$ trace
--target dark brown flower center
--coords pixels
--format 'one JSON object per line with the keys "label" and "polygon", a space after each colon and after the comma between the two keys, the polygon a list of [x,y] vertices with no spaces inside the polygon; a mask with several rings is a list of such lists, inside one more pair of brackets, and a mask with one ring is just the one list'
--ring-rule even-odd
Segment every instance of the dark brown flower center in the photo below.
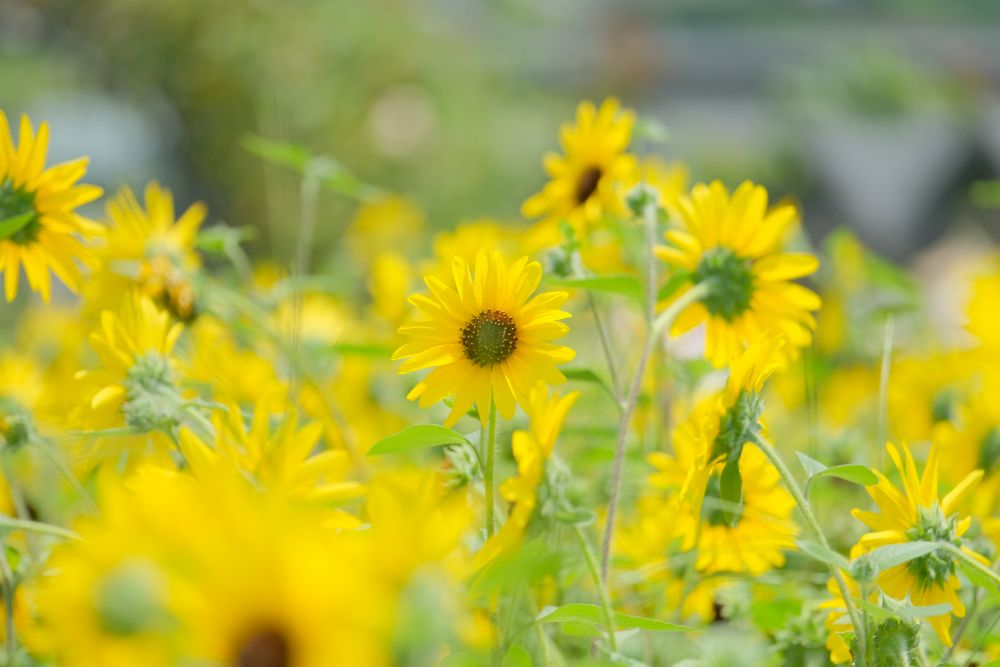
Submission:
{"label": "dark brown flower center", "polygon": [[575,196],[575,200],[578,205],[585,203],[596,191],[603,175],[602,170],[596,166],[590,166],[583,171],[580,175],[576,185]]}
{"label": "dark brown flower center", "polygon": [[511,356],[516,349],[518,338],[516,324],[511,316],[499,310],[485,310],[478,314],[461,329],[461,342],[467,358],[478,366],[491,366],[502,362]]}
{"label": "dark brown flower center", "polygon": [[283,632],[274,628],[263,628],[248,636],[238,648],[234,667],[291,667],[292,663],[290,642]]}

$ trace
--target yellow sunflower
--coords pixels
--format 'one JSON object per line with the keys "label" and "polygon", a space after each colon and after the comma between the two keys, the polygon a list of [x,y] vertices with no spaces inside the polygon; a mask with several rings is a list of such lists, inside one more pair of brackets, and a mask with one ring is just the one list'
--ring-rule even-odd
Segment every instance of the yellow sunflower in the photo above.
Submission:
{"label": "yellow sunflower", "polygon": [[560,321],[571,315],[558,309],[568,297],[567,292],[546,292],[532,296],[542,277],[541,264],[522,258],[509,265],[498,253],[479,252],[473,270],[462,258],[455,258],[453,264],[454,287],[430,275],[424,279],[432,295],[412,295],[409,302],[422,311],[426,319],[399,328],[401,333],[414,339],[396,350],[392,359],[406,359],[399,369],[402,374],[428,368],[434,368],[408,395],[409,400],[419,399],[421,407],[427,407],[452,394],[456,399],[445,424],[451,426],[476,403],[483,424],[487,422],[491,399],[503,417],[512,418],[517,402],[526,407],[530,389],[539,381],[554,385],[566,381],[555,365],[574,359],[574,350],[549,342],[565,335],[570,328]]}
{"label": "yellow sunflower", "polygon": [[110,223],[105,244],[99,251],[100,266],[87,290],[88,301],[98,308],[114,308],[118,302],[108,302],[134,286],[182,321],[190,320],[195,314],[194,275],[202,262],[195,248],[198,231],[205,220],[207,212],[204,203],[195,203],[176,218],[173,196],[170,191],[153,182],[146,186],[144,197],[145,205],[140,204],[132,190],[126,187],[107,203],[107,215]]}
{"label": "yellow sunflower", "polygon": [[489,538],[477,556],[474,567],[480,567],[499,555],[510,552],[520,544],[525,531],[537,505],[539,487],[543,479],[546,461],[550,458],[567,413],[579,396],[579,392],[572,392],[563,397],[558,393],[550,393],[545,385],[540,383],[531,389],[530,404],[527,411],[531,420],[530,430],[516,430],[512,436],[512,447],[519,474],[500,485],[501,496],[510,503],[511,510],[507,520],[499,531]]}
{"label": "yellow sunflower", "polygon": [[93,252],[83,242],[99,235],[102,231],[99,225],[75,213],[75,209],[100,197],[103,191],[98,186],[77,184],[86,172],[87,158],[81,158],[46,169],[45,162],[49,138],[49,127],[41,122],[36,135],[27,116],[20,117],[19,144],[15,147],[6,115],[0,109],[0,274],[5,275],[5,296],[9,303],[16,297],[21,265],[32,291],[39,292],[45,302],[49,302],[51,287],[50,270],[73,292],[79,288],[82,277],[80,263],[90,263]]}
{"label": "yellow sunflower", "polygon": [[995,257],[988,269],[976,277],[972,282],[971,293],[966,310],[967,328],[979,341],[984,348],[994,353],[1000,350],[1000,320],[996,317],[1000,304],[1000,258]]}
{"label": "yellow sunflower", "polygon": [[633,176],[636,165],[635,158],[627,152],[635,120],[635,112],[622,108],[618,99],[608,98],[598,108],[588,101],[578,106],[575,125],[564,125],[561,130],[561,143],[564,154],[548,153],[544,159],[545,169],[551,179],[540,193],[534,195],[523,203],[522,212],[527,218],[542,218],[541,225],[554,226],[564,220],[569,222],[582,238],[589,227],[600,222],[606,215],[622,215],[626,212],[622,191],[625,182]]}
{"label": "yellow sunflower", "polygon": [[[810,275],[818,269],[818,260],[812,254],[784,252],[786,237],[797,221],[798,214],[794,206],[784,203],[768,210],[768,195],[763,187],[745,181],[731,195],[722,183],[715,181],[708,185],[699,184],[677,203],[679,227],[666,231],[667,245],[656,248],[658,256],[676,269],[689,272],[691,284],[707,282],[711,285],[710,295],[682,310],[672,328],[672,335],[679,335],[704,322],[706,329],[706,357],[715,367],[725,365],[764,330],[773,329],[784,334],[793,349],[809,345],[816,322],[812,312],[820,307],[820,299],[814,292],[791,281]],[[688,290],[690,286],[679,289],[672,299],[677,299]]]}
{"label": "yellow sunflower", "polygon": [[[886,447],[900,475],[903,489],[898,488],[877,470],[878,484],[865,487],[878,508],[878,513],[854,509],[852,515],[864,523],[873,531],[862,536],[850,552],[853,559],[881,546],[917,541],[948,542],[961,548],[964,553],[990,566],[985,558],[963,545],[962,537],[971,524],[972,517],[959,518],[958,509],[963,498],[970,492],[983,476],[982,470],[971,472],[940,500],[938,488],[939,470],[938,447],[932,447],[922,475],[919,475],[909,447],[903,445],[902,452],[889,442]],[[952,644],[950,630],[952,613],[959,618],[965,615],[965,607],[957,593],[961,583],[956,574],[955,557],[941,549],[879,573],[877,583],[886,594],[898,600],[909,599],[916,607],[948,603],[952,612],[926,619],[941,641],[948,647]]]}

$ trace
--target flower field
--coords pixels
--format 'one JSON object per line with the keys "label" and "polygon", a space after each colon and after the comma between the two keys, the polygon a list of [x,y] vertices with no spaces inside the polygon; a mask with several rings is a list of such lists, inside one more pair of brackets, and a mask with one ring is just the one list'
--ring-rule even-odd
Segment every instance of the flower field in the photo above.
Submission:
{"label": "flower field", "polygon": [[[479,218],[433,228],[413,201],[306,147],[254,135],[244,141],[245,155],[295,182],[298,212],[282,221],[295,245],[289,261],[246,250],[250,229],[220,221],[204,202],[184,201],[155,181],[139,191],[90,185],[88,157],[55,164],[47,154],[58,124],[0,113],[0,280],[10,324],[0,335],[0,665],[89,667],[668,666],[1000,666],[1000,266],[995,259],[970,266],[959,287],[962,331],[941,335],[919,282],[840,228],[814,246],[802,229],[802,209],[794,198],[773,195],[753,178],[696,181],[634,110],[610,98],[581,104],[552,135],[536,192],[510,193],[521,220]],[[349,224],[335,249],[318,249],[328,196],[349,208]]]}

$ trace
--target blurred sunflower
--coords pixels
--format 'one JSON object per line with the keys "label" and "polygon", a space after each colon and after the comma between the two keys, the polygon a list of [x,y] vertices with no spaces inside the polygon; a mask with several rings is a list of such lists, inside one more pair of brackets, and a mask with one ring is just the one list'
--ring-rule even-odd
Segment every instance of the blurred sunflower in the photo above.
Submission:
{"label": "blurred sunflower", "polygon": [[401,327],[399,332],[414,339],[396,350],[392,359],[406,359],[398,372],[406,373],[428,368],[434,368],[408,395],[409,400],[419,399],[421,407],[427,407],[449,395],[456,397],[445,424],[451,426],[476,403],[482,424],[487,423],[491,401],[505,418],[513,417],[516,403],[527,406],[529,390],[540,381],[553,385],[566,380],[555,366],[575,357],[574,350],[548,342],[566,335],[570,327],[559,321],[570,317],[570,313],[558,309],[568,297],[567,292],[547,292],[532,296],[542,277],[541,264],[522,258],[510,265],[497,253],[480,252],[477,256],[473,274],[465,260],[456,257],[453,262],[453,287],[432,276],[424,278],[432,296],[412,295],[409,302],[422,311],[426,319]]}
{"label": "blurred sunflower", "polygon": [[[816,321],[811,312],[820,308],[820,299],[814,292],[791,281],[810,275],[818,268],[818,259],[809,253],[784,252],[786,236],[797,220],[798,214],[794,206],[785,203],[768,210],[768,195],[763,187],[745,181],[731,195],[720,181],[709,184],[697,184],[688,197],[682,197],[677,204],[680,227],[666,231],[667,246],[658,247],[656,251],[661,259],[680,270],[689,272],[692,285],[707,282],[712,286],[709,295],[685,308],[672,326],[671,335],[679,335],[702,323],[706,324],[706,357],[715,367],[725,365],[766,329],[781,331],[790,343],[790,352],[809,344]],[[686,285],[670,299],[675,301],[691,287]]]}
{"label": "blurred sunflower", "polygon": [[[865,487],[880,511],[876,513],[854,509],[853,516],[867,525],[873,531],[862,536],[851,552],[852,559],[886,545],[918,541],[947,542],[961,548],[963,552],[989,566],[985,558],[964,545],[962,537],[971,525],[972,517],[959,518],[958,509],[963,499],[975,486],[983,476],[982,470],[971,471],[940,500],[938,495],[939,463],[939,449],[932,446],[922,475],[918,474],[915,462],[908,447],[904,445],[901,451],[889,442],[887,450],[899,473],[903,487],[899,489],[877,470],[878,484]],[[877,583],[886,594],[898,600],[908,599],[916,606],[927,606],[947,603],[951,605],[951,613],[929,617],[928,622],[945,646],[952,646],[950,631],[952,613],[959,618],[965,615],[965,606],[957,594],[961,582],[956,573],[955,557],[945,550],[940,549],[879,573]]]}
{"label": "blurred sunflower", "polygon": [[501,485],[500,490],[502,497],[510,503],[511,510],[507,520],[498,532],[489,538],[477,555],[474,565],[477,569],[499,555],[512,552],[520,543],[538,502],[538,488],[543,480],[546,463],[550,457],[568,411],[579,396],[579,392],[572,392],[562,397],[558,392],[550,393],[547,387],[540,383],[531,390],[527,412],[531,420],[530,430],[516,430],[512,436],[512,447],[518,474]]}
{"label": "blurred sunflower", "polygon": [[545,169],[551,179],[542,190],[525,201],[521,212],[528,218],[542,218],[541,224],[553,227],[563,220],[569,222],[580,237],[585,237],[589,227],[599,222],[607,215],[623,215],[626,211],[621,190],[624,184],[633,174],[636,167],[635,158],[627,152],[635,120],[635,112],[622,108],[618,99],[608,98],[597,108],[590,102],[583,102],[578,106],[575,125],[566,124],[561,128],[560,141],[564,154],[548,153],[544,159]]}
{"label": "blurred sunflower", "polygon": [[50,270],[73,292],[79,289],[82,277],[80,263],[87,264],[92,261],[92,251],[84,242],[102,234],[101,226],[75,213],[76,208],[100,198],[102,191],[98,186],[77,184],[85,174],[88,159],[82,158],[46,169],[45,164],[50,131],[46,123],[41,123],[36,135],[27,116],[21,116],[18,145],[15,147],[6,114],[0,109],[0,272],[5,278],[5,294],[7,302],[13,301],[17,293],[20,270],[23,265],[31,289],[40,293],[45,302],[49,302],[51,289]]}
{"label": "blurred sunflower", "polygon": [[115,308],[120,295],[133,286],[181,321],[191,320],[196,313],[193,279],[202,262],[195,248],[198,232],[207,215],[205,204],[199,202],[190,206],[180,217],[176,217],[173,196],[170,191],[153,182],[147,185],[144,195],[145,206],[139,203],[131,189],[124,187],[107,203],[108,231],[105,245],[98,251],[100,265],[87,289],[88,302],[97,309]]}

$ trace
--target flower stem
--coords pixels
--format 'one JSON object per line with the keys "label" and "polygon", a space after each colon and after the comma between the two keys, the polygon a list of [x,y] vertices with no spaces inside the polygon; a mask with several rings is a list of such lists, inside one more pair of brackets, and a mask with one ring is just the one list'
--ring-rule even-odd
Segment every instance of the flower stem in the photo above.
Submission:
{"label": "flower stem", "polygon": [[622,394],[621,384],[616,363],[610,347],[610,343],[606,329],[602,318],[598,309],[592,292],[587,291],[587,295],[589,306],[592,312],[599,339],[605,358],[609,373],[615,400],[619,408],[621,407]]}
{"label": "flower stem", "polygon": [[612,540],[620,491],[625,448],[628,431],[641,389],[646,367],[658,341],[662,335],[685,308],[708,294],[710,286],[707,282],[694,286],[678,298],[652,322],[651,330],[644,345],[629,392],[624,403],[617,433],[615,456],[613,466],[607,517],[602,548],[601,573],[602,579],[607,580]]}
{"label": "flower stem", "polygon": [[496,424],[496,407],[495,402],[491,396],[487,430],[488,435],[486,457],[486,464],[484,474],[485,478],[486,522],[486,531],[487,537],[491,537],[494,533],[495,518],[494,497],[495,474]]}
{"label": "flower stem", "polygon": [[611,604],[610,596],[605,581],[600,572],[594,552],[581,526],[574,524],[574,531],[586,561],[589,572],[598,590],[610,648],[612,652],[617,652],[617,640],[615,632],[614,614]]}
{"label": "flower stem", "polygon": [[[753,438],[754,442],[774,466],[797,504],[811,530],[819,542],[825,549],[830,550],[830,545],[808,502],[795,479],[792,475],[784,461],[775,449],[760,434],[754,433]],[[843,575],[838,567],[831,564],[830,571],[843,598],[860,646],[866,646],[865,639],[866,629],[861,616],[855,604]],[[865,663],[865,656],[859,656],[862,667]]]}

